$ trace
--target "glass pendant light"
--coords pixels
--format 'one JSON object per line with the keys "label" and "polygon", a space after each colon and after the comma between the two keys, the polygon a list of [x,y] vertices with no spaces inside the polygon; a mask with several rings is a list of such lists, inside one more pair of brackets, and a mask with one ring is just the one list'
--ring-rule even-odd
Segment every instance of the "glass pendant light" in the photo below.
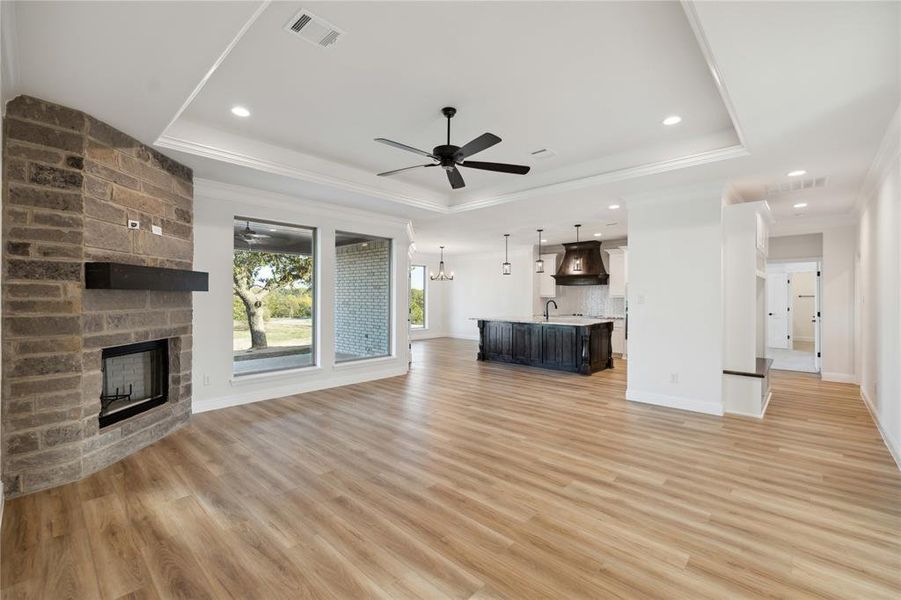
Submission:
{"label": "glass pendant light", "polygon": [[541,274],[539,273],[544,273],[544,262],[542,258],[541,249],[542,235],[543,229],[538,229],[538,258],[535,262],[535,272]]}
{"label": "glass pendant light", "polygon": [[[572,272],[581,272],[583,268],[581,256],[577,256],[573,259],[572,268]],[[576,231],[576,243],[580,242],[579,241],[579,228],[581,227],[580,223],[575,225]]]}
{"label": "glass pendant light", "polygon": [[443,253],[445,247],[440,245],[440,258],[438,274],[430,273],[430,280],[435,281],[450,281],[454,279],[454,272],[446,273],[444,260]]}
{"label": "glass pendant light", "polygon": [[505,260],[502,266],[502,275],[511,275],[511,265],[508,258],[508,243],[510,234],[508,233],[504,234],[505,240]]}

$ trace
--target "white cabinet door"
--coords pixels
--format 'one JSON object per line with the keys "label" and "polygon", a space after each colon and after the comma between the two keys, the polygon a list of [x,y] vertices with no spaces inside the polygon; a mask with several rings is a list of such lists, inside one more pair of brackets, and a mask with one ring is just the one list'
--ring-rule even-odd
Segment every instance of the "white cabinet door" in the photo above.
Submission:
{"label": "white cabinet door", "polygon": [[626,251],[621,248],[607,250],[609,256],[608,283],[609,288],[608,291],[610,297],[625,297],[627,280],[626,275]]}
{"label": "white cabinet door", "polygon": [[553,276],[556,271],[556,264],[557,254],[546,254],[540,256],[544,262],[544,273],[538,274],[539,280],[539,296],[546,298],[551,298],[556,296],[556,282]]}

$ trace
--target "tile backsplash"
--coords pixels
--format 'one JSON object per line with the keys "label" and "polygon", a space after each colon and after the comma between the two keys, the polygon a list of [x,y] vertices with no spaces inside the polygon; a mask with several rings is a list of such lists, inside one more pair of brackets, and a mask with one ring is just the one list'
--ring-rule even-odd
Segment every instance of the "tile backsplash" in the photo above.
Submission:
{"label": "tile backsplash", "polygon": [[557,314],[581,314],[589,316],[622,317],[625,311],[625,299],[617,297],[612,299],[609,295],[609,285],[593,285],[591,286],[556,286],[557,295],[553,298],[558,306]]}

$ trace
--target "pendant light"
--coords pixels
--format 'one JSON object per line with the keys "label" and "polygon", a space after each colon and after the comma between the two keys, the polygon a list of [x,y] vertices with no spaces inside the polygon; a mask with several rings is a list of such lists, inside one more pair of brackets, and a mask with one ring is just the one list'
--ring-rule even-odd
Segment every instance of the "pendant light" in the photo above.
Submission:
{"label": "pendant light", "polygon": [[[583,268],[581,256],[577,256],[573,259],[572,268],[572,272],[581,272]],[[581,224],[575,224],[576,232],[576,243],[580,242],[579,241],[579,229],[581,226]]]}
{"label": "pendant light", "polygon": [[505,260],[502,266],[502,275],[511,275],[511,265],[509,261],[508,254],[508,243],[510,234],[504,234],[505,240]]}
{"label": "pendant light", "polygon": [[454,279],[454,275],[453,272],[447,274],[445,268],[445,264],[443,254],[445,246],[440,246],[440,258],[438,274],[430,273],[430,280],[435,281],[450,281]]}
{"label": "pendant light", "polygon": [[539,273],[544,273],[544,262],[542,258],[541,250],[542,236],[543,229],[538,229],[538,258],[535,262],[535,272],[541,274]]}

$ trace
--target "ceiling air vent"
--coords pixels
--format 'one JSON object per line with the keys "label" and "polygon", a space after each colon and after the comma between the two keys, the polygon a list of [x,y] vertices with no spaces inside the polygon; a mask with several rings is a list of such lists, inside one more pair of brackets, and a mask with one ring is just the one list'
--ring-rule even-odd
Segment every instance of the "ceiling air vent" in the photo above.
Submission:
{"label": "ceiling air vent", "polygon": [[310,43],[326,48],[332,45],[336,42],[346,33],[330,23],[306,10],[302,10],[287,22],[284,28],[288,32],[293,34]]}
{"label": "ceiling air vent", "polygon": [[557,154],[554,150],[547,148],[542,148],[532,152],[530,154],[533,158],[538,159],[544,159],[553,157]]}
{"label": "ceiling air vent", "polygon": [[809,178],[801,180],[793,180],[777,185],[767,185],[767,196],[775,196],[783,194],[825,187],[827,182],[827,177],[819,177],[817,178]]}

